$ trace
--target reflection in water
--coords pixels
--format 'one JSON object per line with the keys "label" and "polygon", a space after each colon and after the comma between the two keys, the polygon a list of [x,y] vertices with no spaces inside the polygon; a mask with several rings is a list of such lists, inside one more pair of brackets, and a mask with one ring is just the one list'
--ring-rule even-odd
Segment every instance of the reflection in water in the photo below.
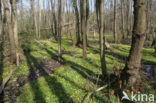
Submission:
{"label": "reflection in water", "polygon": [[142,76],[146,79],[151,81],[155,81],[156,83],[156,65],[143,65],[141,71],[140,72]]}

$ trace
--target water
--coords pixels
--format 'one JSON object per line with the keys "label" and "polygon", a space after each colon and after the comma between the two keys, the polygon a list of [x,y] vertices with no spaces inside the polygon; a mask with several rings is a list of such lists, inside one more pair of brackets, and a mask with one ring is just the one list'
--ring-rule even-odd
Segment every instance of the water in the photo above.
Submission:
{"label": "water", "polygon": [[140,73],[141,73],[142,76],[148,80],[152,81],[156,81],[156,65],[143,65]]}

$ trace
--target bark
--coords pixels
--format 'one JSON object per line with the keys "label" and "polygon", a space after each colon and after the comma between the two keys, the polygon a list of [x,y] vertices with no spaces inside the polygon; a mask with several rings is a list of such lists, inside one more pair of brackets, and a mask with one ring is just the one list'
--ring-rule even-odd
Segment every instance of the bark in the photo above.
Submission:
{"label": "bark", "polygon": [[[1,39],[3,43],[1,44],[4,45],[5,38],[7,33],[6,32],[6,19],[5,15],[2,15],[3,10],[2,9],[2,3],[4,3],[0,0],[1,1],[0,4],[0,24],[1,28],[0,29],[1,29],[0,34],[1,32],[0,36],[1,34]],[[2,47],[4,48],[3,45]]]}
{"label": "bark", "polygon": [[58,60],[61,61],[62,59],[61,47],[61,43],[62,29],[62,0],[58,0],[58,35],[57,33],[58,37]]}
{"label": "bark", "polygon": [[[67,16],[68,14],[67,19],[68,24],[70,21],[69,19],[71,15],[70,15],[69,11],[70,13],[70,4],[72,3],[68,2],[70,3],[66,2],[67,12]],[[70,25],[68,25],[67,28],[67,33],[66,31],[67,35],[69,35],[69,31]]]}
{"label": "bark", "polygon": [[146,39],[148,40],[149,39],[149,35],[147,34],[149,34],[151,29],[150,25],[151,23],[150,24],[151,19],[150,21],[151,17],[151,8],[152,0],[147,0],[147,32]]}
{"label": "bark", "polygon": [[3,0],[4,9],[4,13],[6,21],[8,27],[8,31],[10,43],[10,57],[11,63],[16,63],[16,49],[14,36],[11,22],[10,11],[8,3],[8,0]]}
{"label": "bark", "polygon": [[45,25],[46,24],[46,20],[45,7],[45,0],[43,0],[43,12],[42,13],[43,17],[43,21],[42,25]]}
{"label": "bark", "polygon": [[118,37],[116,31],[116,20],[117,8],[117,0],[114,0],[114,43],[118,43]]}
{"label": "bark", "polygon": [[50,0],[47,0],[47,11],[48,9],[47,14],[47,25],[49,28],[51,24],[50,19]]}
{"label": "bark", "polygon": [[76,38],[77,42],[76,40],[76,46],[80,46],[82,43],[80,35],[80,27],[79,20],[80,22],[79,17],[79,13],[77,5],[77,0],[73,0],[73,6],[75,11],[76,23]]}
{"label": "bark", "polygon": [[119,1],[121,2],[121,17],[122,29],[122,39],[124,40],[125,39],[124,30],[124,0]]}
{"label": "bark", "polygon": [[19,61],[18,48],[18,31],[17,18],[17,13],[16,4],[16,0],[12,0],[10,1],[12,10],[11,18],[13,31],[15,43],[16,49],[16,54],[17,52],[16,56],[16,60],[17,58],[16,62],[19,67]]}
{"label": "bark", "polygon": [[[113,10],[113,0],[110,0],[110,7],[111,13]],[[113,25],[114,27],[114,22],[112,22],[110,23],[111,27],[111,32],[114,31],[113,27],[114,29]],[[112,13],[109,15],[111,16],[110,20],[112,21],[114,17],[113,18],[113,13]]]}
{"label": "bark", "polygon": [[146,0],[134,0],[134,24],[133,29],[132,42],[129,56],[126,64],[121,76],[122,76],[122,79],[127,82],[129,86],[133,86],[138,78],[139,78],[139,71],[141,64],[142,50],[145,39],[146,27]]}
{"label": "bark", "polygon": [[86,25],[85,23],[86,27],[86,45],[89,46],[88,41],[88,25],[89,13],[89,0],[86,0]]}
{"label": "bark", "polygon": [[133,14],[132,16],[133,10],[133,2],[131,0],[130,5],[131,3],[130,10],[130,18],[129,22],[130,20],[129,31],[130,36],[132,34],[133,26]]}
{"label": "bark", "polygon": [[126,27],[127,31],[126,29],[127,33],[127,37],[128,39],[129,31],[129,17],[130,5],[130,0],[127,0],[127,13],[126,11],[127,15],[126,17],[127,17],[126,21],[127,21]]}
{"label": "bark", "polygon": [[156,54],[156,38],[154,38],[152,42],[152,45],[150,46],[154,46],[155,52]]}
{"label": "bark", "polygon": [[86,19],[85,10],[86,12],[85,5],[85,0],[80,0],[80,7],[81,21],[81,33],[83,37],[83,58],[86,59],[87,58],[86,47],[87,43],[86,42]]}
{"label": "bark", "polygon": [[31,0],[31,12],[32,18],[33,28],[35,33],[36,39],[38,34],[37,26],[35,13],[34,0]]}
{"label": "bark", "polygon": [[104,0],[96,0],[96,8],[97,22],[99,31],[99,35],[100,47],[100,58],[101,62],[102,74],[104,77],[107,73],[106,68],[105,53],[105,48],[106,50],[105,43],[105,39],[103,31],[104,21],[104,16],[103,18],[104,10],[104,6],[103,8],[104,2]]}
{"label": "bark", "polygon": [[20,1],[21,5],[20,10],[21,8],[20,12],[21,18],[21,27],[22,29],[20,30],[26,31],[24,21],[24,15],[23,11],[24,13],[23,4],[23,0],[20,0],[21,2]]}
{"label": "bark", "polygon": [[41,11],[40,0],[38,0],[38,30],[37,28],[38,32],[37,39],[40,39],[40,28],[41,16]]}
{"label": "bark", "polygon": [[2,35],[2,7],[1,0],[0,1],[0,38]]}
{"label": "bark", "polygon": [[55,11],[55,4],[53,0],[51,0],[51,5],[53,18],[54,30],[53,28],[54,32],[53,30],[53,35],[56,41],[57,41],[57,33],[58,35],[57,31],[58,33],[57,28],[57,21]]}

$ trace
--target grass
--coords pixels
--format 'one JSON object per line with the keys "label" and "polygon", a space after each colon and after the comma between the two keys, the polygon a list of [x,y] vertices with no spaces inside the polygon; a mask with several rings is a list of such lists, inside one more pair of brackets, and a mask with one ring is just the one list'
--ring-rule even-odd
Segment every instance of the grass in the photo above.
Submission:
{"label": "grass", "polygon": [[[64,38],[63,37],[62,46],[63,51],[68,51],[72,52],[68,54],[64,54],[63,57],[66,62],[60,67],[55,70],[54,73],[49,76],[47,75],[43,75],[39,78],[31,81],[26,84],[20,88],[21,93],[22,94],[16,98],[22,103],[70,103],[74,102],[77,103],[81,103],[85,95],[93,90],[102,86],[106,83],[100,80],[98,81],[98,75],[102,74],[101,73],[99,54],[99,50],[97,48],[93,49],[94,48],[88,48],[87,51],[88,56],[86,60],[82,59],[82,49],[72,47],[72,43],[71,41]],[[36,43],[25,44],[22,48],[25,49],[30,49],[30,53],[26,54],[25,55],[25,61],[22,62],[20,68],[18,68],[11,78],[11,82],[15,77],[20,77],[28,75],[28,76],[32,75],[33,71],[33,67],[39,68],[38,64],[41,58],[45,57],[50,60],[51,59],[55,59],[57,56],[57,43],[52,41],[46,40],[41,40],[40,42],[46,45],[40,45]],[[107,68],[109,72],[111,72],[114,65],[118,65],[119,68],[122,69],[124,68],[124,62],[121,60],[125,60],[129,53],[130,46],[126,45],[118,44],[111,44],[112,48],[113,47],[112,51],[107,50],[106,56]],[[108,88],[100,92],[96,93],[90,98],[85,101],[86,102],[102,103],[106,103],[114,101],[114,103],[116,103],[117,99],[116,98],[112,93],[108,94]],[[153,49],[150,49],[144,48],[143,51],[142,63],[149,64],[156,64],[155,54]],[[9,69],[4,69],[4,78],[6,77],[5,75],[8,74],[8,70],[12,69],[11,68]],[[97,47],[96,43],[95,45],[94,43],[93,47]]]}

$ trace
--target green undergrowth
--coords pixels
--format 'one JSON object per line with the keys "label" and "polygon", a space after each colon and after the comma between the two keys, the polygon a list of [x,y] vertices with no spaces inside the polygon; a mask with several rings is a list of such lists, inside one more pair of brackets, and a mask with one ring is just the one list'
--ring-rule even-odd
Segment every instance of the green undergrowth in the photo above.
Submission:
{"label": "green undergrowth", "polygon": [[[54,73],[48,76],[49,75],[44,75],[35,80],[30,81],[20,88],[21,93],[22,94],[16,98],[22,103],[70,103],[74,102],[77,103],[81,103],[83,100],[86,94],[91,92],[96,89],[97,89],[102,86],[106,85],[106,83],[102,81],[98,78],[101,73],[99,51],[96,44],[92,46],[97,48],[88,48],[87,49],[87,58],[85,61],[82,57],[82,49],[78,48],[72,46],[72,44],[71,40],[63,39],[62,44],[62,50],[67,52],[69,53],[63,54],[63,58],[65,62],[59,68],[55,69]],[[22,45],[21,47],[23,51],[26,50],[27,52],[23,52],[24,54],[24,58],[25,58],[21,63],[21,65],[12,76],[11,80],[16,77],[22,77],[31,75],[33,67],[39,68],[38,67],[39,62],[40,64],[40,59],[45,58],[49,60],[58,58],[57,57],[57,42],[48,40],[40,40],[40,44],[34,41],[31,43]],[[130,46],[126,45],[116,44],[112,44],[110,45],[114,48],[111,50],[107,50],[106,53],[106,60],[108,72],[111,72],[113,67],[116,65],[120,68],[118,69],[123,69],[124,67],[124,62],[129,53]],[[108,93],[108,88],[102,91],[98,92],[91,96],[90,97],[90,98],[85,100],[84,102],[104,103],[112,102],[116,103],[117,99],[113,95],[109,94]],[[156,64],[155,54],[153,49],[143,49],[143,55],[142,62],[146,64]],[[2,74],[9,74],[7,73],[7,69],[4,69],[4,73]]]}

